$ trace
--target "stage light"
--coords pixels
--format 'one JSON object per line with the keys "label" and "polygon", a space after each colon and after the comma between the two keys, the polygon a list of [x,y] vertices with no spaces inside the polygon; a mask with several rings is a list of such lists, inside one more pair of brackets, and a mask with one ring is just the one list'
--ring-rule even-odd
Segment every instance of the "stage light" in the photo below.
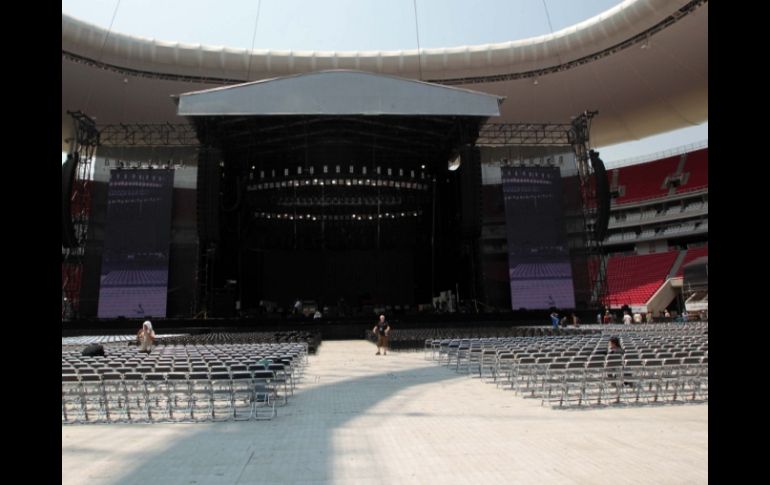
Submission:
{"label": "stage light", "polygon": [[461,158],[460,154],[457,154],[453,159],[449,161],[448,168],[449,171],[455,171],[459,169],[461,164]]}

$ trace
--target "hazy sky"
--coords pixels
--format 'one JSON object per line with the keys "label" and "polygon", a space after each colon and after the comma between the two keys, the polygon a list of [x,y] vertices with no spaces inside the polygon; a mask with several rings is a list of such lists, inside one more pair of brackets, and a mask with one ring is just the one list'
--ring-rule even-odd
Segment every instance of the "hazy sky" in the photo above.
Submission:
{"label": "hazy sky", "polygon": [[[416,3],[420,48],[446,47],[511,41],[549,33],[595,16],[621,2],[614,0],[420,0],[127,0],[101,0],[62,0],[62,12],[105,28],[109,27],[115,13],[112,31],[168,41],[247,48],[263,49],[298,50],[387,50],[416,49],[415,8]],[[708,123],[628,143],[598,148],[604,161],[610,166],[616,161],[708,140]]]}

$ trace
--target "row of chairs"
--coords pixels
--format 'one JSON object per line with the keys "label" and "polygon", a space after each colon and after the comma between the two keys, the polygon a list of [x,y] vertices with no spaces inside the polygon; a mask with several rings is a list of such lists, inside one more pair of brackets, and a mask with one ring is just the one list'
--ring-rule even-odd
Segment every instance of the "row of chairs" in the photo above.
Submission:
{"label": "row of chairs", "polygon": [[[302,377],[307,363],[307,344],[248,344],[242,345],[189,346],[147,355],[128,352],[108,352],[106,356],[90,357],[78,355],[74,352],[62,352],[62,423],[111,422],[160,422],[257,419],[270,419],[275,416],[275,405],[285,405]],[[261,356],[258,351],[277,352]]]}
{"label": "row of chairs", "polygon": [[[551,405],[592,405],[632,403],[636,404],[669,402],[708,401],[708,357],[689,357],[680,359],[631,359],[620,362],[590,362],[584,365],[576,363],[550,363],[544,374],[535,375],[535,386],[540,389],[535,395],[541,397],[541,405],[547,402]],[[516,379],[516,383],[522,379],[529,381],[531,376],[525,375]],[[540,382],[536,381],[542,375]]]}
{"label": "row of chairs", "polygon": [[110,367],[88,368],[62,368],[62,376],[73,375],[80,379],[93,375],[102,376],[116,374],[121,376],[131,374],[148,375],[152,374],[169,375],[181,375],[188,376],[192,374],[202,375],[225,374],[233,375],[237,373],[247,372],[251,374],[264,371],[274,372],[276,381],[282,383],[286,389],[287,393],[293,394],[297,381],[301,378],[303,370],[286,363],[277,362],[266,364],[243,364],[222,366],[200,367],[187,368],[158,366],[154,367]]}
{"label": "row of chairs", "polygon": [[[563,342],[546,339],[536,342],[506,339],[464,339],[460,340],[442,339],[429,339],[424,342],[425,359],[435,360],[448,366],[454,365],[456,370],[467,369],[474,364],[481,374],[483,368],[489,364],[490,358],[493,362],[497,352],[524,353],[534,354],[535,357],[569,357],[580,356],[591,357],[597,354],[604,355],[607,351],[607,338],[581,342]],[[644,343],[630,342],[627,348],[628,354],[636,354],[641,358],[654,358],[685,357],[693,355],[703,355],[707,350],[707,343],[693,343],[673,342],[666,344],[659,343],[652,345]]]}
{"label": "row of chairs", "polygon": [[[427,339],[454,339],[519,337],[540,338],[547,336],[571,336],[599,334],[600,330],[593,330],[578,328],[559,328],[555,329],[549,326],[539,326],[535,327],[472,327],[450,328],[412,329],[392,329],[389,335],[389,346],[391,350],[421,350],[424,342]],[[368,329],[365,333],[364,338],[375,343],[378,337]]]}
{"label": "row of chairs", "polygon": [[[453,368],[457,371],[476,374],[481,378],[512,389],[523,396],[538,397],[552,403],[556,398],[560,404],[587,403],[628,402],[628,387],[633,387],[634,403],[651,402],[680,401],[689,395],[689,400],[708,400],[708,358],[707,337],[675,336],[655,339],[624,337],[629,344],[626,354],[607,354],[607,336],[596,338],[566,341],[558,337],[544,338],[537,342],[526,339],[428,339],[425,343],[425,358]],[[606,376],[618,376],[622,374],[632,378],[618,385]],[[627,362],[631,371],[621,371]],[[605,377],[597,381],[597,375],[603,372]],[[610,398],[610,388],[614,393],[614,400]],[[604,372],[612,368],[616,372]],[[661,370],[665,362],[665,373]]]}
{"label": "row of chairs", "polygon": [[[117,344],[109,344],[104,346],[108,357],[119,358],[164,359],[225,358],[260,354],[295,353],[308,354],[308,347],[307,343],[296,343],[276,344],[211,344],[189,345],[163,345],[155,346],[150,354],[140,353],[135,346],[124,346]],[[83,347],[62,346],[62,359],[85,359],[90,357],[79,355]]]}
{"label": "row of chairs", "polygon": [[551,363],[578,363],[607,362],[638,359],[642,360],[659,359],[679,359],[691,357],[702,357],[707,355],[706,351],[699,350],[676,352],[659,352],[615,354],[608,354],[604,352],[598,352],[590,354],[577,354],[569,352],[554,352],[546,353],[523,350],[512,350],[514,351],[485,349],[480,352],[475,352],[471,349],[465,353],[464,359],[462,350],[458,355],[456,370],[469,373],[475,369],[483,380],[488,377],[496,382],[500,376],[504,376],[511,362],[515,362],[521,359],[532,359],[540,365],[547,365]]}
{"label": "row of chairs", "polygon": [[251,372],[245,371],[198,373],[141,373],[69,374],[62,375],[62,423],[117,422],[183,422],[262,419],[271,419],[276,416],[276,403],[287,404],[292,389],[286,379],[272,370],[256,370]]}

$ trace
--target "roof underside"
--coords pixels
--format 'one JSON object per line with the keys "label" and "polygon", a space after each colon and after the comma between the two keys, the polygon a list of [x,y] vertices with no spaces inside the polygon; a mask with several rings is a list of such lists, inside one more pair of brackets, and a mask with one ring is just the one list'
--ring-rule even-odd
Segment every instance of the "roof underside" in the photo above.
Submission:
{"label": "roof underside", "polygon": [[496,123],[565,123],[583,110],[599,110],[592,124],[591,145],[599,146],[628,141],[679,128],[699,124],[708,120],[708,3],[701,0],[639,0],[626,2],[592,19],[550,35],[501,44],[440,49],[388,52],[283,52],[205,47],[162,42],[115,33],[62,15],[62,140],[72,135],[66,110],[82,110],[101,123],[178,123],[180,119],[168,96],[226,85],[331,69],[353,69],[473,89],[506,98]]}

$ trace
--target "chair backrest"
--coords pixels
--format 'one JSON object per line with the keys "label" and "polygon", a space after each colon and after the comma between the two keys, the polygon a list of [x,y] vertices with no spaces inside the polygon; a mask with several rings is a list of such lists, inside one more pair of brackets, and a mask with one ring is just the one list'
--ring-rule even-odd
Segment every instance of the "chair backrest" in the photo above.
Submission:
{"label": "chair backrest", "polygon": [[272,380],[276,377],[275,376],[274,372],[269,370],[264,370],[260,371],[256,371],[252,373],[252,375],[253,379],[258,380]]}
{"label": "chair backrest", "polygon": [[145,382],[162,382],[166,380],[166,374],[162,373],[155,372],[146,373],[144,378]]}
{"label": "chair backrest", "polygon": [[187,379],[187,373],[185,372],[171,372],[166,375],[167,380],[172,381],[186,381]]}

